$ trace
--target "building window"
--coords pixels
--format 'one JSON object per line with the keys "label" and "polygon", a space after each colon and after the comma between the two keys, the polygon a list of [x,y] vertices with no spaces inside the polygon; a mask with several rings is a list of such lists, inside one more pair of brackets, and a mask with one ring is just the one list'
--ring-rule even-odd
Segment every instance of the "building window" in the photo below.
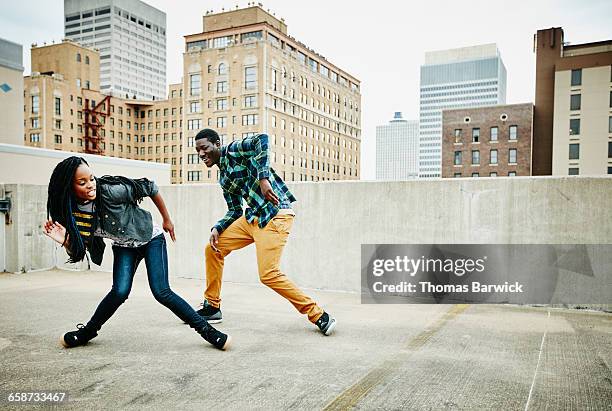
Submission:
{"label": "building window", "polygon": [[498,127],[491,127],[490,132],[490,140],[493,141],[497,141],[498,139]]}
{"label": "building window", "polygon": [[572,94],[570,97],[570,110],[580,110],[581,106],[581,94]]}
{"label": "building window", "polygon": [[612,142],[608,142],[608,157],[609,159],[612,158]]}
{"label": "building window", "polygon": [[192,74],[188,77],[190,77],[190,95],[193,96],[199,96],[201,92],[201,76],[198,72],[198,74]]}
{"label": "building window", "polygon": [[568,169],[568,175],[579,175],[579,168],[573,167]]}
{"label": "building window", "polygon": [[77,62],[81,62],[81,55],[82,54],[78,53],[76,55],[76,60]]}
{"label": "building window", "polygon": [[201,171],[188,171],[188,181],[200,181],[201,177]]}
{"label": "building window", "polygon": [[575,143],[573,144],[569,144],[569,159],[572,160],[578,160],[579,158],[579,144]]}
{"label": "building window", "polygon": [[569,134],[572,135],[579,135],[580,133],[580,119],[570,119],[570,127]]}
{"label": "building window", "polygon": [[220,128],[225,128],[227,125],[227,117],[217,117],[217,127]]}
{"label": "building window", "polygon": [[199,154],[188,154],[188,164],[198,164],[200,163],[200,159],[198,155]]}
{"label": "building window", "polygon": [[516,164],[517,162],[517,149],[513,148],[511,149],[509,149],[509,155],[508,162],[511,164]]}
{"label": "building window", "polygon": [[221,75],[227,74],[227,65],[223,63],[220,63],[218,67],[218,74]]}
{"label": "building window", "polygon": [[455,129],[454,131],[455,143],[461,143],[462,131],[461,129]]}
{"label": "building window", "polygon": [[278,81],[278,72],[276,69],[272,68],[271,77],[271,88],[273,91],[277,91],[278,89],[277,85]]}
{"label": "building window", "polygon": [[509,127],[509,140],[516,140],[518,136],[518,129],[516,125],[513,125]]}
{"label": "building window", "polygon": [[611,175],[612,173],[612,167],[608,167],[607,172],[607,174]]}
{"label": "building window", "polygon": [[479,165],[480,163],[480,154],[479,150],[472,150],[472,164],[475,165]]}
{"label": "building window", "polygon": [[39,128],[39,118],[32,118],[31,121],[31,129],[32,127],[34,129]]}
{"label": "building window", "polygon": [[459,178],[463,175],[461,173],[454,173],[454,178]]}
{"label": "building window", "polygon": [[510,177],[514,177],[516,176],[516,172],[514,171],[510,171],[512,172],[508,172],[508,176]]}
{"label": "building window", "polygon": [[242,118],[242,124],[243,126],[248,125],[256,125],[258,122],[258,115],[256,114],[250,114],[246,115],[243,115]]}
{"label": "building window", "polygon": [[228,46],[231,38],[230,36],[225,36],[221,37],[218,37],[213,39],[213,48],[224,48]]}
{"label": "building window", "polygon": [[257,103],[256,98],[256,96],[252,95],[248,96],[245,96],[244,99],[244,107],[247,108],[251,107],[255,107]]}
{"label": "building window", "polygon": [[[201,110],[201,104],[198,100],[198,102],[191,102],[190,105],[190,112],[193,113],[199,113]],[[167,122],[164,123],[167,124]]]}
{"label": "building window", "polygon": [[227,99],[223,98],[225,99],[218,99],[216,103],[217,107],[217,110],[227,110]]}
{"label": "building window", "polygon": [[187,129],[190,130],[199,130],[202,126],[202,120],[200,119],[191,119],[187,120]]}
{"label": "building window", "polygon": [[89,65],[90,63],[90,61],[89,56],[85,56],[85,64]]}
{"label": "building window", "polygon": [[34,134],[30,134],[30,142],[35,143],[39,142],[40,140],[40,134],[38,133],[32,133]]}
{"label": "building window", "polygon": [[217,93],[226,93],[227,91],[227,81],[219,81],[221,82],[217,82]]}
{"label": "building window", "polygon": [[497,177],[498,173],[497,175],[497,172],[490,172],[489,175],[491,177]]}
{"label": "building window", "polygon": [[61,98],[57,97],[55,97],[54,102],[54,109],[55,115],[61,115]]}
{"label": "building window", "polygon": [[479,142],[480,133],[480,129],[478,128],[473,128],[472,131],[472,142],[477,143]]}
{"label": "building window", "polygon": [[498,164],[498,157],[497,155],[498,153],[496,149],[492,149],[491,151],[490,149],[490,164]]}
{"label": "building window", "polygon": [[582,77],[582,71],[581,69],[571,70],[571,86],[579,86],[581,85]]}
{"label": "building window", "polygon": [[612,133],[612,116],[610,116],[609,119],[609,133]]}
{"label": "building window", "polygon": [[39,112],[39,96],[37,95],[35,95],[31,97],[32,106],[31,110],[32,114],[38,114]]}
{"label": "building window", "polygon": [[257,87],[257,78],[256,67],[246,67],[245,70],[245,89],[253,89]]}

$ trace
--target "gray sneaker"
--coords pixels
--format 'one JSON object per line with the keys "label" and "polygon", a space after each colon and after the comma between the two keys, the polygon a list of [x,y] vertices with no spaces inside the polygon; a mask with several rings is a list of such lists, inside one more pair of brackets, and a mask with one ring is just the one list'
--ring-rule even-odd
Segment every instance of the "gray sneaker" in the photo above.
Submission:
{"label": "gray sneaker", "polygon": [[319,329],[324,335],[328,336],[332,334],[337,324],[336,319],[329,316],[325,311],[322,316],[315,323]]}
{"label": "gray sneaker", "polygon": [[199,315],[205,319],[208,323],[213,324],[222,323],[222,313],[220,309],[213,306],[209,304],[207,300],[203,300],[205,301],[200,305],[200,309],[196,311]]}

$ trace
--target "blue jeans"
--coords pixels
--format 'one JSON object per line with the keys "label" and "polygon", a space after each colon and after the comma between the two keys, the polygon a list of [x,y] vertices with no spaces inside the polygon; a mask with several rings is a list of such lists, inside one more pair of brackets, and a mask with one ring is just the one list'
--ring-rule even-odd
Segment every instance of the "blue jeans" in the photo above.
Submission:
{"label": "blue jeans", "polygon": [[196,330],[205,327],[207,323],[192,307],[170,289],[168,278],[168,267],[166,243],[164,235],[160,234],[141,247],[133,248],[113,246],[114,261],[113,266],[113,284],[111,290],[100,303],[87,326],[98,331],[107,320],[114,314],[121,304],[127,300],[131,289],[135,272],[141,260],[145,260],[150,288],[156,300],[168,308],[182,320]]}

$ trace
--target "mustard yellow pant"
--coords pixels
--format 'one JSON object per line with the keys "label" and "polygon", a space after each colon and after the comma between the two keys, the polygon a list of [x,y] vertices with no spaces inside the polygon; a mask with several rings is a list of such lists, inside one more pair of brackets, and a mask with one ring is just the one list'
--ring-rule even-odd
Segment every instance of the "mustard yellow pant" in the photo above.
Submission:
{"label": "mustard yellow pant", "polygon": [[209,243],[205,248],[206,263],[206,290],[204,296],[212,306],[219,307],[221,302],[220,295],[225,257],[232,251],[240,249],[254,242],[255,244],[260,281],[288,300],[300,313],[308,315],[308,319],[315,323],[324,312],[311,298],[306,295],[280,271],[280,261],[293,221],[293,215],[277,215],[263,228],[259,228],[256,219],[253,223],[249,223],[244,216],[235,221],[224,231],[220,235],[217,247],[219,252],[213,250]]}

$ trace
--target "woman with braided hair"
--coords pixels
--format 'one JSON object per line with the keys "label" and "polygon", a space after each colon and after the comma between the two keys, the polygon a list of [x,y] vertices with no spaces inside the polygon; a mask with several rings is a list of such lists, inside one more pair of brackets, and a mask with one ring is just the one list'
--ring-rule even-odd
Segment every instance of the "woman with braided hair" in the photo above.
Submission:
{"label": "woman with braided hair", "polygon": [[[110,291],[100,303],[87,325],[77,324],[77,330],[66,333],[60,339],[61,344],[67,348],[84,345],[96,336],[102,326],[128,297],[137,267],[141,260],[145,261],[150,288],[156,300],[165,306],[194,329],[208,342],[219,349],[225,349],[229,346],[231,338],[208,324],[193,308],[171,290],[168,281],[167,251],[164,230],[175,241],[174,227],[156,183],[145,178],[135,180],[124,177],[104,176],[96,179],[84,158],[73,156],[62,161],[55,168],[49,181],[47,209],[48,219],[44,225],[44,233],[49,237],[64,247],[69,256],[69,262],[78,262],[86,258],[86,249],[95,265],[101,264],[105,246],[103,238],[113,239],[113,284]],[[150,197],[163,218],[162,228],[153,223],[150,213],[136,205],[146,196]]]}

